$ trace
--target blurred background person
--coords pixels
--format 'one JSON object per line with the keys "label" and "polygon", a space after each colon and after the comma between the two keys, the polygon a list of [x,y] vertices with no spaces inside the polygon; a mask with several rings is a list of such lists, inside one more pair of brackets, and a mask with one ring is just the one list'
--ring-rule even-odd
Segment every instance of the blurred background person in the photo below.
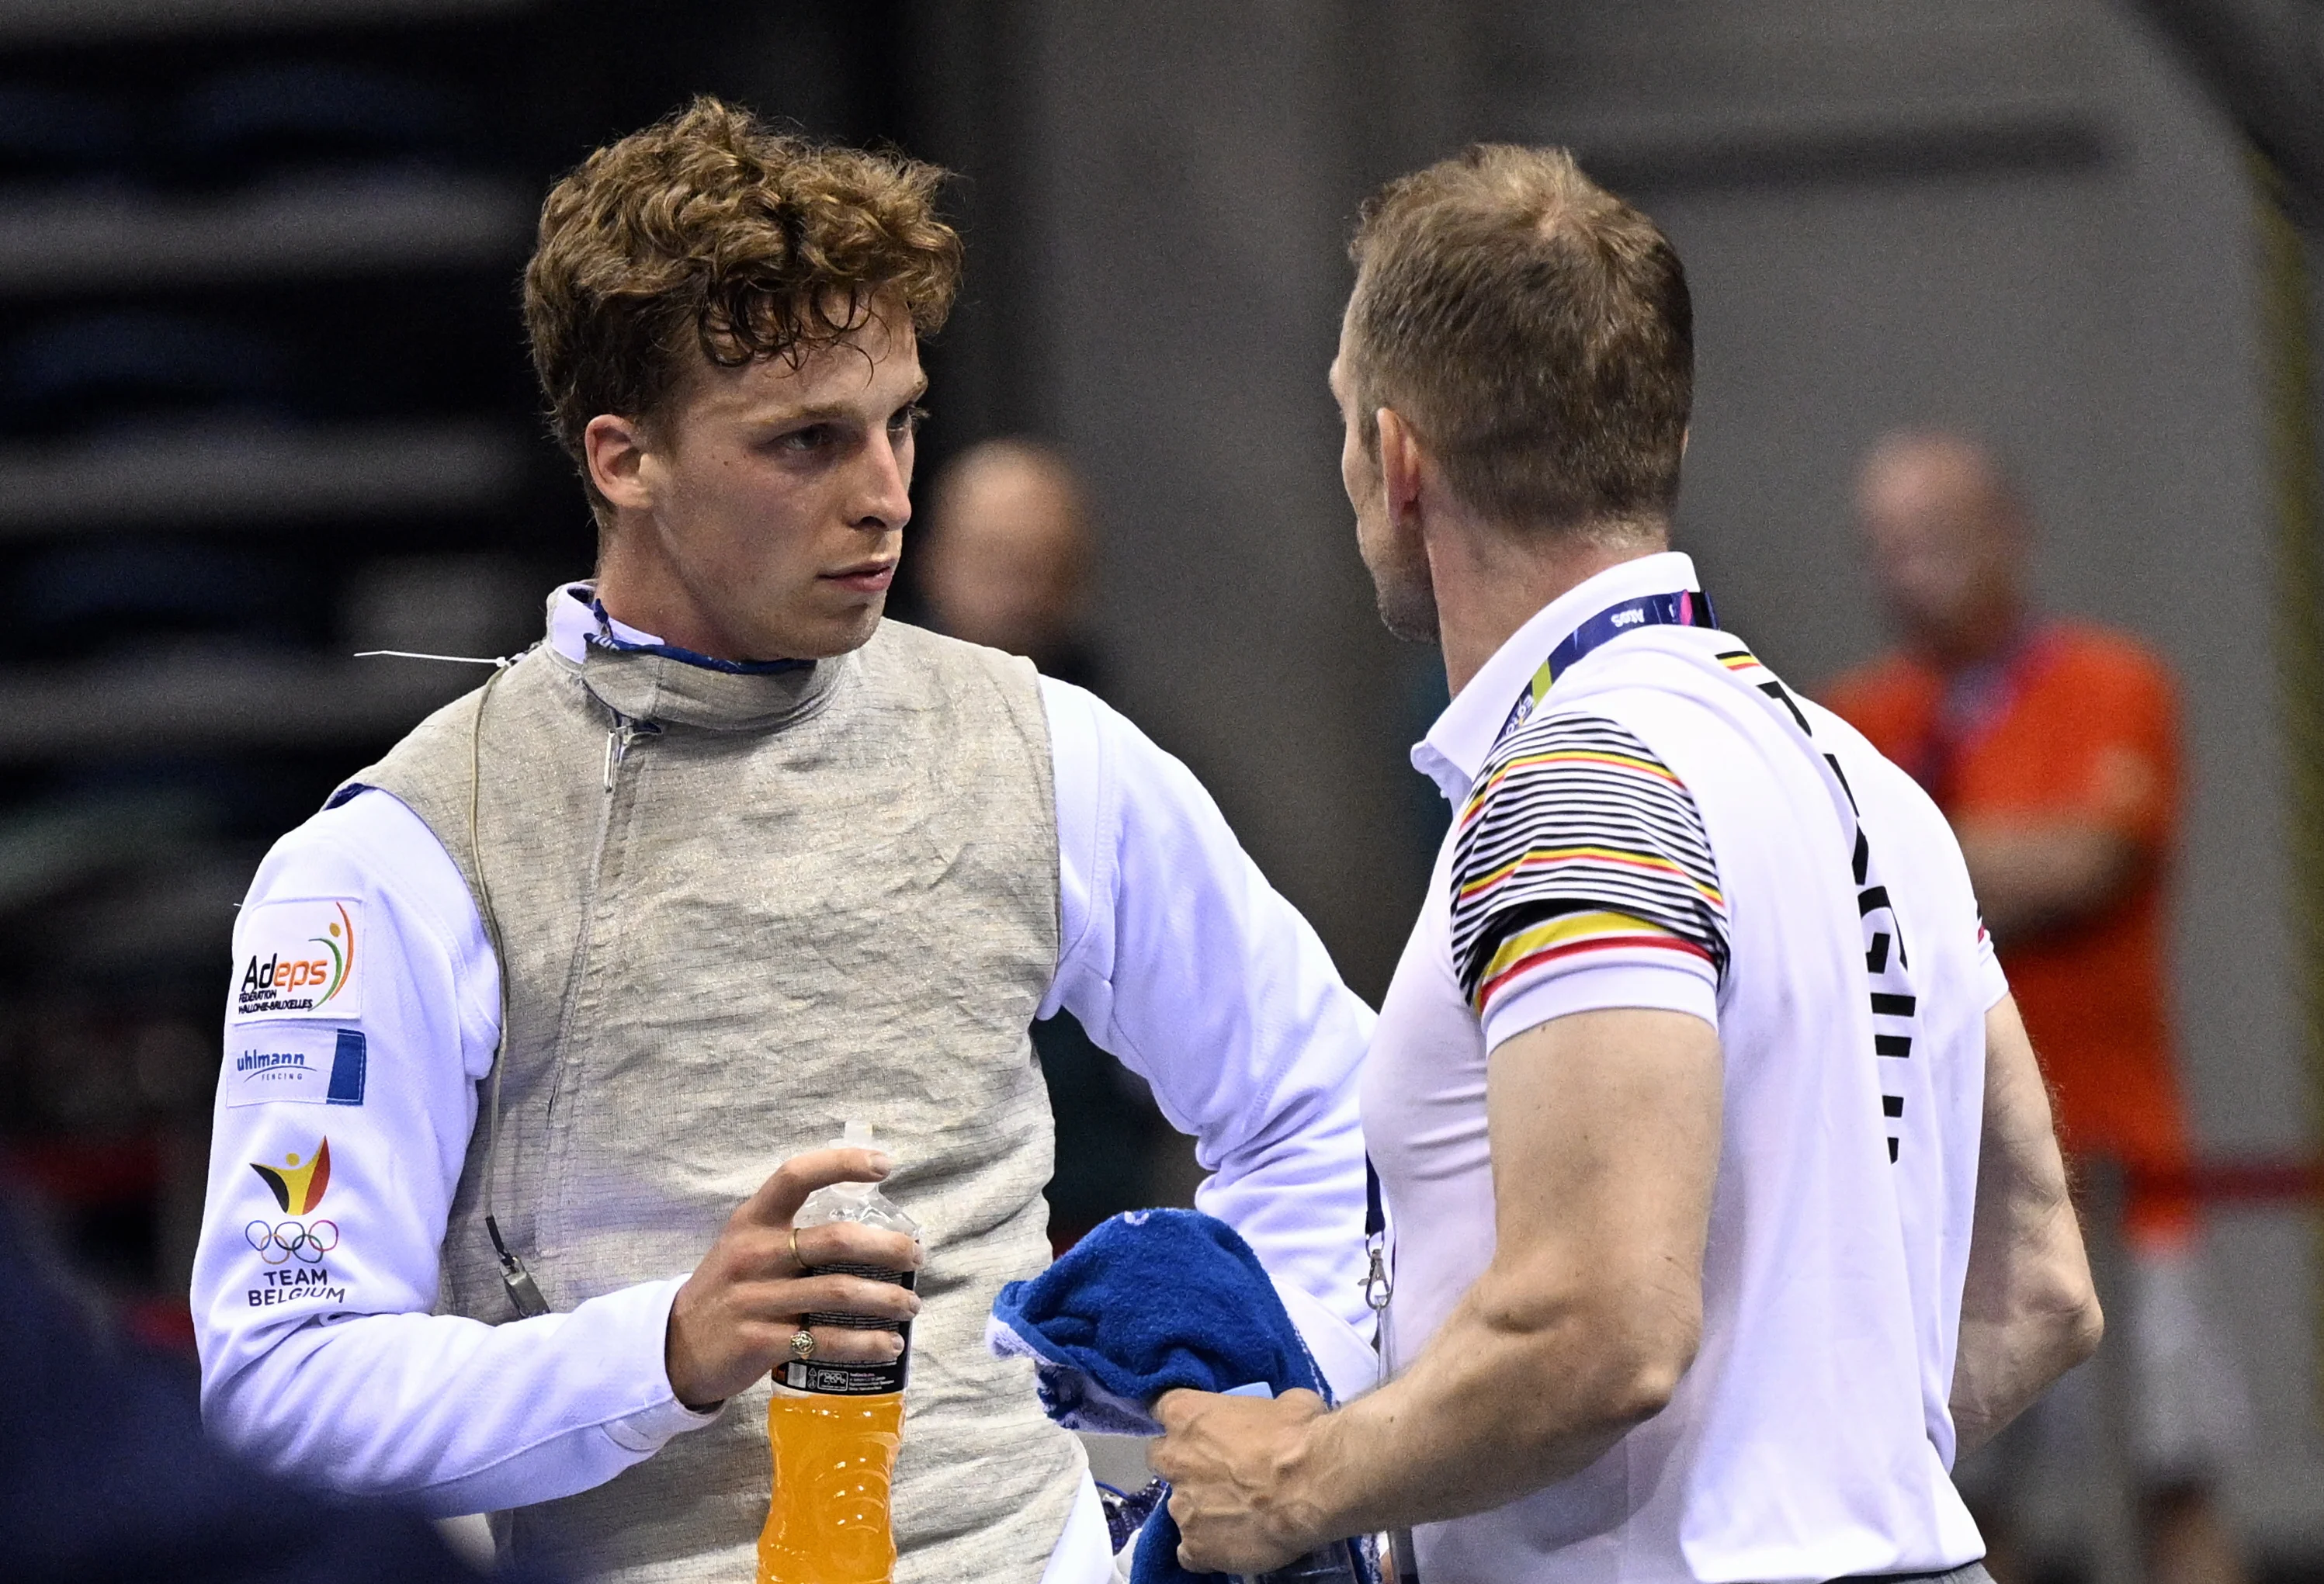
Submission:
{"label": "blurred background person", "polygon": [[[2176,691],[2165,663],[2129,633],[2041,614],[2026,590],[2032,526],[2024,497],[1993,451],[1962,435],[1895,433],[1873,448],[1858,476],[1856,510],[1876,583],[1902,643],[1895,652],[1835,682],[1827,701],[1929,791],[1956,828],[1981,907],[2055,1095],[2061,1140],[2081,1158],[2111,1157],[2127,1173],[2128,1315],[2116,1315],[2132,1350],[2134,1453],[2151,1576],[2160,1584],[2238,1579],[2243,1572],[2213,1494],[2221,1465],[2238,1450],[2246,1414],[2237,1377],[2201,1307],[2195,1210],[2183,1194],[2190,1149],[2172,1041],[2166,962],[2166,883],[2178,834],[2181,785]],[[2087,1371],[1996,1455],[2002,1464],[2093,1428]],[[2001,1478],[1978,1479],[1966,1475],[2006,1572],[2013,1519]]]}
{"label": "blurred background person", "polygon": [[936,475],[929,499],[933,534],[922,548],[921,587],[934,626],[951,636],[1025,656],[1047,676],[1102,692],[1090,628],[1095,546],[1085,491],[1070,465],[1053,448],[1026,437],[1010,437],[981,442],[960,454]]}
{"label": "blurred background person", "polygon": [[[1096,544],[1085,493],[1071,465],[1055,448],[1023,436],[984,440],[963,451],[938,473],[927,494],[928,537],[918,548],[918,587],[930,624],[941,632],[1029,658],[1043,673],[1103,695],[1102,673],[1090,631]],[[1199,1174],[1187,1143],[1170,1128],[1137,1076],[1095,1045],[1070,1012],[1036,1021],[1032,1032],[1056,1121],[1056,1167],[1047,1193],[1052,1245],[1061,1251],[1105,1218],[1124,1210],[1167,1203],[1188,1204]]]}
{"label": "blurred background person", "polygon": [[[112,1584],[165,1578],[178,1584],[246,1584],[327,1579],[337,1584],[454,1584],[484,1577],[423,1519],[389,1508],[298,1489],[224,1454],[205,1441],[192,1382],[177,1360],[106,1323],[97,1300],[62,1269],[27,1220],[15,1194],[0,1194],[0,1578]],[[506,1584],[546,1579],[547,1574],[511,1568],[494,1575]]]}

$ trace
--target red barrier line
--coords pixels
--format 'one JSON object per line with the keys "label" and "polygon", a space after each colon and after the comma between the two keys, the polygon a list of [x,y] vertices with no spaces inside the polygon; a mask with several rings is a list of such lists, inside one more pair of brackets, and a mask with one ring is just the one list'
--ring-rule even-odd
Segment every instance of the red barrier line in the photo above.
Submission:
{"label": "red barrier line", "polygon": [[151,1199],[158,1193],[162,1176],[162,1156],[159,1141],[149,1134],[108,1138],[19,1140],[0,1146],[0,1183],[16,1183],[50,1199],[69,1205],[113,1204]]}
{"label": "red barrier line", "polygon": [[2127,1173],[2128,1185],[2135,1192],[2190,1199],[2209,1203],[2301,1203],[2324,1200],[2324,1164],[2300,1158],[2275,1158],[2199,1163],[2179,1169],[2135,1168]]}

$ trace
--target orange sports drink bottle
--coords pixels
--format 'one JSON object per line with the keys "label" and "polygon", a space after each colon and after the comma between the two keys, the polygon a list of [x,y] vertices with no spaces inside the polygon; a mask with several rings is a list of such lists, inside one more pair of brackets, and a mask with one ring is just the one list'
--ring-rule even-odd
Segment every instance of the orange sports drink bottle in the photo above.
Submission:
{"label": "orange sports drink bottle", "polygon": [[[909,1331],[904,1323],[905,1352],[889,1365],[863,1365],[792,1360],[777,1368],[767,1417],[773,1470],[770,1507],[758,1546],[757,1584],[890,1584],[897,1556],[890,1508],[890,1484],[901,1438]],[[828,1186],[809,1196],[793,1224],[799,1229],[850,1220],[899,1232],[918,1241],[919,1225],[868,1183]],[[846,1274],[914,1286],[915,1273],[835,1265],[809,1274]],[[815,1312],[806,1317],[807,1324],[886,1330],[890,1322]],[[870,1147],[873,1142],[869,1126],[850,1120],[835,1146]]]}

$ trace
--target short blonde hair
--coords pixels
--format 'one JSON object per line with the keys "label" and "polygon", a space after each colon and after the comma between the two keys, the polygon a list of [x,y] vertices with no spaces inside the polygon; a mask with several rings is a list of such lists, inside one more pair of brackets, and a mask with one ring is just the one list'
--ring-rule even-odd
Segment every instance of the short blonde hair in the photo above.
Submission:
{"label": "short blonde hair", "polygon": [[1479,144],[1455,158],[1392,181],[1364,204],[1350,251],[1359,273],[1348,312],[1347,364],[1366,444],[1377,448],[1376,410],[1386,405],[1412,424],[1468,504],[1509,524],[1551,528],[1665,521],[1675,505],[1692,387],[1692,313],[1683,266],[1667,239],[1646,216],[1588,180],[1564,150]]}

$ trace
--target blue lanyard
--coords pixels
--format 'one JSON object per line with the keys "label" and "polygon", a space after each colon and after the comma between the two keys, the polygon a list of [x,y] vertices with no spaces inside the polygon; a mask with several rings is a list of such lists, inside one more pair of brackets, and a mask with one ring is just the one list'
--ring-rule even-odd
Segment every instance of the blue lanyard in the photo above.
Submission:
{"label": "blue lanyard", "polygon": [[589,605],[599,624],[598,631],[589,636],[589,640],[617,652],[641,653],[670,658],[704,668],[732,675],[754,676],[778,674],[812,667],[813,661],[799,659],[781,659],[763,661],[731,661],[710,657],[678,646],[658,643],[639,643],[621,639],[613,631],[612,621],[600,602],[593,598]]}
{"label": "blue lanyard", "polygon": [[1696,590],[1642,596],[1606,608],[1582,622],[1550,652],[1516,703],[1497,738],[1503,737],[1521,724],[1550,690],[1555,680],[1590,652],[1628,631],[1649,625],[1677,625],[1715,629],[1718,621],[1709,595]]}

